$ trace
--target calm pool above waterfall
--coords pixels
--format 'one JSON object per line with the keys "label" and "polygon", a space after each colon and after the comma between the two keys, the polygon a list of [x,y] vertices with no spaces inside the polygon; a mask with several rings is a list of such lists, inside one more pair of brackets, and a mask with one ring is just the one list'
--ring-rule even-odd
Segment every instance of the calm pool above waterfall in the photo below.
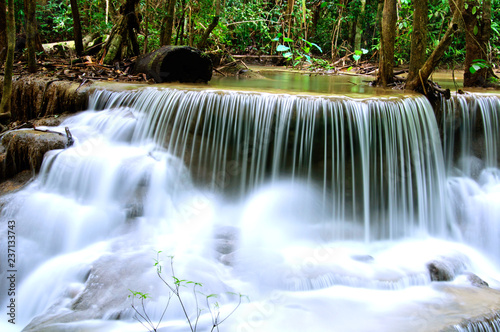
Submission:
{"label": "calm pool above waterfall", "polygon": [[[419,95],[373,89],[357,76],[335,81],[328,77],[276,73],[263,80],[215,80],[207,86],[158,85],[122,91],[98,89],[91,94],[89,110],[70,117],[52,131],[69,127],[76,141],[72,147],[47,153],[37,179],[7,199],[1,213],[2,279],[0,301],[7,315],[12,297],[15,301],[15,326],[4,313],[0,328],[6,331],[210,331],[216,322],[220,331],[500,331],[500,97],[486,94],[454,95],[434,110],[427,100]],[[6,269],[9,221],[15,221],[16,249],[15,296],[8,293],[12,282]],[[161,279],[179,291],[182,304]]]}

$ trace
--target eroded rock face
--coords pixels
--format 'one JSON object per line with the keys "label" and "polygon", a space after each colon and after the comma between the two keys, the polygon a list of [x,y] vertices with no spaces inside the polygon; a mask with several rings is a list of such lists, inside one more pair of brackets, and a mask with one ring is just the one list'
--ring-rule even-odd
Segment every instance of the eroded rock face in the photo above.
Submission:
{"label": "eroded rock face", "polygon": [[45,154],[48,151],[56,149],[64,149],[67,145],[67,140],[66,135],[54,132],[48,132],[36,130],[14,130],[6,133],[2,139],[3,152],[0,156],[0,160],[2,164],[0,175],[0,180],[2,181],[12,177],[17,174],[23,171],[28,170],[35,174],[39,171]]}

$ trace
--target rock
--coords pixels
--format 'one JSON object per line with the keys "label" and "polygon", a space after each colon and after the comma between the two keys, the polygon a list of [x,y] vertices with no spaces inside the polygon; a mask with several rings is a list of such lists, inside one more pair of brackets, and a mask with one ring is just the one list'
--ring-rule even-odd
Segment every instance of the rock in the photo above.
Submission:
{"label": "rock", "polygon": [[426,264],[429,272],[431,281],[452,281],[458,274],[462,273],[465,268],[465,265],[463,261],[457,258],[449,257],[444,257],[439,260],[434,260]]}
{"label": "rock", "polygon": [[483,280],[475,274],[470,272],[465,272],[467,273],[463,273],[467,276],[467,280],[471,283],[471,285],[478,287],[489,287],[489,284]]}
{"label": "rock", "polygon": [[0,157],[0,161],[4,162],[0,174],[0,180],[4,180],[10,178],[23,171],[28,170],[35,174],[39,171],[45,154],[48,151],[56,149],[62,149],[66,147],[67,143],[67,139],[65,135],[53,132],[48,132],[36,130],[14,130],[6,133],[2,139],[2,144],[6,151]]}

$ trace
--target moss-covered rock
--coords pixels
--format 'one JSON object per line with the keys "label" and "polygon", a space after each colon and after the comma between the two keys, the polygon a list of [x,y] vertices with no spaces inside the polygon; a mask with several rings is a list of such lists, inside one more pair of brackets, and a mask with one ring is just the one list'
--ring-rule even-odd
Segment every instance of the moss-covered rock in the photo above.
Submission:
{"label": "moss-covered rock", "polygon": [[60,133],[35,130],[16,130],[5,133],[2,139],[3,152],[0,156],[0,160],[2,164],[0,175],[1,181],[12,177],[18,173],[26,170],[30,170],[34,176],[40,169],[45,153],[50,150],[66,148],[67,143],[67,139],[65,135]]}

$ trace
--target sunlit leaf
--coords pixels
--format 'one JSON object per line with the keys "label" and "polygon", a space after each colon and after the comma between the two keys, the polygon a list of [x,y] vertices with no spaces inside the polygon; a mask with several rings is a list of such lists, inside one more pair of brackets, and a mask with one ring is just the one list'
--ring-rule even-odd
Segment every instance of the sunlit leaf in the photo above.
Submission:
{"label": "sunlit leaf", "polygon": [[477,7],[475,5],[472,9],[472,14],[475,15],[477,11]]}
{"label": "sunlit leaf", "polygon": [[280,52],[284,52],[289,50],[291,49],[287,46],[283,45],[278,45],[276,49],[276,51]]}
{"label": "sunlit leaf", "polygon": [[284,53],[283,56],[286,58],[291,58],[293,54],[290,52],[286,52],[288,53]]}
{"label": "sunlit leaf", "polygon": [[355,54],[354,56],[353,54],[353,58],[356,62],[357,61],[361,58],[361,55]]}
{"label": "sunlit leaf", "polygon": [[293,39],[289,38],[290,37],[287,37],[283,38],[283,41],[286,42],[292,42],[293,43],[294,42]]}

